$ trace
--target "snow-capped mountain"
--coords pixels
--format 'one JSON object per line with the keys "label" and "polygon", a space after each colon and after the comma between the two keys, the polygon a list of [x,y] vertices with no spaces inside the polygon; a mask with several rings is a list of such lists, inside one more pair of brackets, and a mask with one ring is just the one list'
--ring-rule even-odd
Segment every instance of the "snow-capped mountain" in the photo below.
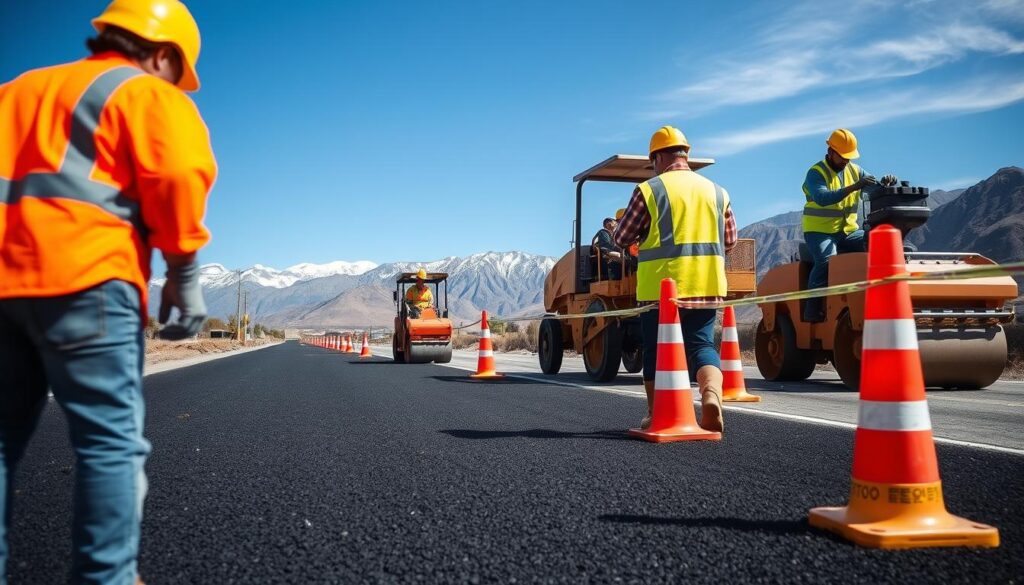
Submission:
{"label": "snow-capped mountain", "polygon": [[[247,292],[249,311],[256,321],[275,326],[300,325],[388,325],[395,311],[389,290],[395,290],[395,276],[402,272],[413,272],[422,267],[430,272],[448,272],[448,304],[453,319],[470,321],[478,318],[482,308],[495,315],[506,316],[542,311],[544,279],[555,262],[553,258],[519,252],[486,252],[463,257],[452,257],[431,261],[403,261],[376,265],[371,262],[333,262],[325,264],[299,264],[281,271],[258,265],[242,272],[242,290]],[[210,316],[222,317],[234,313],[237,300],[238,274],[219,264],[207,264],[202,267],[201,279]],[[152,294],[156,294],[163,281],[154,279],[151,284]]]}
{"label": "snow-capped mountain", "polygon": [[[369,261],[348,262],[344,261],[336,261],[323,264],[302,263],[280,270],[258,264],[241,272],[242,283],[254,283],[265,287],[286,288],[298,282],[337,275],[347,275],[356,276],[378,267],[376,263]],[[238,285],[239,274],[218,263],[203,264],[200,273],[200,281],[204,288],[219,288]],[[151,286],[163,286],[164,278],[154,278],[151,282]]]}

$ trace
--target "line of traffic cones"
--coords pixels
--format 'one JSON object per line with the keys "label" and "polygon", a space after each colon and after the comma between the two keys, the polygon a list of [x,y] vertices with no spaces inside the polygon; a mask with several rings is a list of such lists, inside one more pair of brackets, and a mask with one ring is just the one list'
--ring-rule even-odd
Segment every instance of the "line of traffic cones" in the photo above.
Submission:
{"label": "line of traffic cones", "polygon": [[674,303],[677,295],[675,280],[666,278],[661,281],[656,369],[650,425],[646,428],[634,428],[627,432],[631,436],[655,443],[695,440],[721,440],[721,432],[702,429],[697,422],[693,402],[693,395],[688,370],[678,306]]}
{"label": "line of traffic cones", "polygon": [[476,379],[501,379],[505,375],[497,373],[493,353],[493,348],[486,310],[483,310],[481,320],[481,329],[479,343],[477,372],[469,377]]}
{"label": "line of traffic cones", "polygon": [[[1000,544],[997,528],[950,515],[945,508],[923,379],[917,336],[908,283],[903,281],[870,288],[866,290],[858,422],[855,438],[849,502],[845,507],[811,509],[809,517],[810,525],[832,531],[862,546],[882,548],[912,548],[946,546],[996,547]],[[895,229],[883,224],[870,232],[868,279],[877,279],[906,273],[901,234]]]}

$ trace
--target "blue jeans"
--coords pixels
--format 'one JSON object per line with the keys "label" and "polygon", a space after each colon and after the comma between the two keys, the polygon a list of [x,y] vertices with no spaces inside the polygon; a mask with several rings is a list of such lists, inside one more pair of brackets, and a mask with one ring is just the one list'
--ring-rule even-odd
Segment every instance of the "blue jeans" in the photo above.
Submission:
{"label": "blue jeans", "polygon": [[[720,357],[714,345],[714,329],[717,311],[713,309],[689,309],[679,308],[679,314],[681,319],[683,338],[686,351],[687,366],[691,381],[695,380],[697,370],[704,366],[710,365],[720,368]],[[643,381],[651,381],[655,379],[656,366],[659,310],[651,310],[640,314],[643,342]]]}
{"label": "blue jeans", "polygon": [[151,447],[143,437],[144,404],[141,389],[144,344],[138,290],[126,282],[114,280],[74,294],[59,297],[0,299],[0,507],[0,583],[6,583],[5,566],[8,557],[7,528],[10,524],[15,469],[47,401],[47,387],[66,415],[77,465],[74,495],[72,583],[132,584],[135,580],[142,506],[147,487],[143,466]]}
{"label": "blue jeans", "polygon": [[[863,230],[857,230],[849,234],[841,232],[833,234],[810,232],[805,232],[805,241],[810,251],[813,261],[813,265],[809,273],[807,285],[808,289],[825,287],[828,283],[828,267],[831,257],[841,253],[862,252],[866,251],[866,238]],[[808,321],[817,320],[823,311],[824,303],[824,298],[819,297],[805,300],[803,312],[803,320]]]}

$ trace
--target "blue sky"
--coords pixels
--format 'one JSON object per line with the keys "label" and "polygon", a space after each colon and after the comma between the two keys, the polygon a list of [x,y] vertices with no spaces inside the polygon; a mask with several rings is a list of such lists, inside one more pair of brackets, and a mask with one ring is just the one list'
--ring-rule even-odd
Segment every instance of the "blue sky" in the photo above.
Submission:
{"label": "blue sky", "polygon": [[[559,256],[568,249],[573,211],[573,175],[613,153],[644,153],[650,133],[667,122],[685,130],[695,155],[718,160],[705,174],[729,189],[740,225],[802,206],[801,182],[806,169],[824,155],[824,140],[833,127],[848,126],[860,137],[863,166],[878,175],[892,173],[934,189],[967,186],[1005,166],[1024,163],[1024,0],[911,0],[651,2],[586,1],[276,2],[221,0],[188,3],[202,28],[201,91],[193,95],[211,131],[221,173],[210,198],[207,222],[215,237],[200,259],[242,268],[258,263],[282,268],[299,262],[424,260],[490,250],[517,250]],[[91,17],[103,10],[103,1],[0,2],[0,20],[9,26],[0,39],[0,82],[28,69],[82,57]],[[597,230],[601,218],[626,204],[631,187],[599,185],[587,192],[584,234]]]}

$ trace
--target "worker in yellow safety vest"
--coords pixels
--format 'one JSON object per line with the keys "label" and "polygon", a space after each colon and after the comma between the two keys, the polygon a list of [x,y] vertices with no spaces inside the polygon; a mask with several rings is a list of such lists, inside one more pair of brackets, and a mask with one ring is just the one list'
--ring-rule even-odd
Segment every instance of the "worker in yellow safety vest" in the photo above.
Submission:
{"label": "worker in yellow safety vest", "polygon": [[419,318],[422,310],[433,306],[433,297],[432,292],[425,282],[427,275],[425,269],[420,268],[417,273],[415,285],[406,291],[405,300],[408,310],[410,318]]}
{"label": "worker in yellow safety vest", "polygon": [[[869,192],[879,182],[851,160],[859,158],[857,137],[849,130],[840,128],[834,131],[826,142],[828,149],[825,159],[812,166],[807,172],[803,186],[805,201],[802,224],[806,243],[814,263],[808,277],[807,289],[827,286],[829,259],[838,253],[861,252],[866,249],[865,233],[858,227],[858,208],[863,192]],[[802,319],[807,322],[822,322],[825,318],[822,298],[805,300]],[[892,175],[886,175],[881,182],[884,186],[895,184],[898,179]]]}
{"label": "worker in yellow safety vest", "polygon": [[[625,249],[638,242],[637,302],[642,305],[659,301],[661,280],[669,277],[675,281],[679,298],[694,301],[719,301],[727,294],[724,254],[736,244],[737,231],[728,193],[720,186],[692,171],[688,164],[690,146],[682,131],[667,125],[655,132],[650,141],[649,155],[657,175],[637,186],[614,234],[615,243]],[[707,430],[722,431],[723,423],[721,400],[722,376],[719,356],[713,343],[716,309],[684,309],[679,310],[689,370],[696,373],[702,404],[700,425]],[[648,414],[641,423],[641,428],[648,428],[653,404],[658,332],[658,311],[647,311],[641,315],[644,360],[643,379],[648,405]]]}

